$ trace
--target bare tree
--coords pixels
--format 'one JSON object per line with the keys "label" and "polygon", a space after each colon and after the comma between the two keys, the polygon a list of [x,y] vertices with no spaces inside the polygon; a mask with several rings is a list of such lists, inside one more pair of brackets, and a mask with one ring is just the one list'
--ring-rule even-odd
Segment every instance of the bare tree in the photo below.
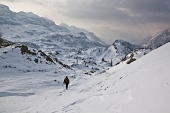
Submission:
{"label": "bare tree", "polygon": [[77,58],[76,64],[78,64],[78,60]]}
{"label": "bare tree", "polygon": [[113,66],[112,62],[112,58],[111,61],[110,65]]}

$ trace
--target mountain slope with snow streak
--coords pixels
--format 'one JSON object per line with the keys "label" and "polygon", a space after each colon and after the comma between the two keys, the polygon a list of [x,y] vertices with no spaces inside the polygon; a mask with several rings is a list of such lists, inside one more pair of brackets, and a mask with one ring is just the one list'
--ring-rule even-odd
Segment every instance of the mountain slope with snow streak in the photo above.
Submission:
{"label": "mountain slope with snow streak", "polygon": [[157,33],[152,35],[152,36],[147,37],[142,43],[142,46],[146,48],[150,48],[155,49],[169,42],[170,42],[170,28],[163,30]]}
{"label": "mountain slope with snow streak", "polygon": [[89,40],[97,42],[103,45],[107,46],[109,44],[107,44],[99,39],[95,34],[84,29],[76,27],[77,26],[68,26],[67,24],[63,23],[62,23],[58,26],[63,27],[69,30],[74,33],[78,33],[82,32],[86,35]]}

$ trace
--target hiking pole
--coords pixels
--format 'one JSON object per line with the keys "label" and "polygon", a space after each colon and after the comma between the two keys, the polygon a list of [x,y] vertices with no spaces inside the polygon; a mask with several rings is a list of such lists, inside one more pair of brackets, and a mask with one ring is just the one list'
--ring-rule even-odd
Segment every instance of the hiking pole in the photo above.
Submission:
{"label": "hiking pole", "polygon": [[63,89],[65,92],[64,84],[63,82]]}

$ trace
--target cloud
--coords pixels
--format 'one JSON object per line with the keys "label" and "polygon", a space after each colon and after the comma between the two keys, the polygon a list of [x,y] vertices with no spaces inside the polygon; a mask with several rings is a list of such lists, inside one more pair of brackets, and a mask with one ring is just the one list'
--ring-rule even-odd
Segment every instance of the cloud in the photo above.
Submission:
{"label": "cloud", "polygon": [[165,1],[159,0],[127,0],[123,2],[120,2],[120,0],[106,0],[108,1],[102,0],[89,0],[91,1],[85,0],[87,1],[83,0],[79,1],[80,0],[72,0],[68,2],[67,1],[64,7],[65,9],[63,10],[65,10],[63,14],[66,16],[70,16],[72,18],[86,19],[97,20],[113,22],[117,22],[130,23],[130,24],[135,23],[144,24],[142,23],[159,22],[169,22],[170,20],[170,19],[167,19],[170,17],[169,12],[170,14],[170,9],[168,0],[163,0]]}
{"label": "cloud", "polygon": [[53,20],[58,24],[64,22],[70,25],[74,25],[83,28],[87,29],[93,32],[101,38],[105,40],[110,43],[110,40],[114,40],[119,38],[127,40],[135,40],[134,42],[140,41],[141,39],[159,31],[168,27],[170,27],[170,0],[42,0],[4,0],[0,0],[9,4],[13,9],[22,10],[35,13],[41,16],[44,16]]}
{"label": "cloud", "polygon": [[133,13],[141,15],[138,17],[140,17],[139,19],[142,23],[159,22],[170,22],[170,19],[167,19],[170,17],[169,13],[170,15],[170,1],[166,0],[162,1],[163,0],[141,0],[143,1],[139,0],[128,0],[127,2],[126,0],[122,6],[126,8],[127,8],[133,12]]}
{"label": "cloud", "polygon": [[127,0],[129,1],[125,1],[123,5],[123,6],[128,8],[132,10],[137,13],[149,13],[147,12],[158,13],[169,12],[169,7],[168,5],[169,1],[167,0],[161,1],[163,0],[141,0],[143,1],[139,0]]}
{"label": "cloud", "polygon": [[[107,28],[112,29],[112,33],[110,29],[109,37],[115,38],[138,37],[145,37],[160,30],[160,29],[164,29],[170,26],[170,6],[170,2],[167,0],[161,1],[163,0],[109,0],[93,0],[87,1],[82,0],[80,1],[74,0],[71,1],[64,4],[65,10],[63,14],[64,16],[68,16],[69,18],[82,20],[82,22],[89,22],[92,26],[93,22],[95,24],[101,24],[101,29],[103,30],[96,31],[99,35],[100,33],[98,32],[108,32],[107,29],[102,29],[102,26],[107,26]],[[117,34],[117,36],[114,35]]]}

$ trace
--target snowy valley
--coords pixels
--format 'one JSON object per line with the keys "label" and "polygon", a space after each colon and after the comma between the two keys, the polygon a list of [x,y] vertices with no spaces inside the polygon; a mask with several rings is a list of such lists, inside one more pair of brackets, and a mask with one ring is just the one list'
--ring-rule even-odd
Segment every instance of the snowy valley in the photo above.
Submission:
{"label": "snowy valley", "polygon": [[[117,40],[111,45],[109,46],[103,42],[93,33],[86,30],[65,24],[56,25],[53,21],[39,16],[32,13],[18,12],[20,13],[12,12],[8,6],[0,4],[0,76],[0,113],[66,113],[64,112],[72,113],[133,113],[170,113],[170,97],[169,99],[170,87],[170,80],[169,71],[170,64],[169,59],[170,53],[168,52],[170,48],[169,37],[170,37],[169,28],[152,36],[152,38],[147,39],[140,45],[135,45],[121,39]],[[63,83],[65,76],[68,76],[70,80],[69,90],[65,90]]]}

